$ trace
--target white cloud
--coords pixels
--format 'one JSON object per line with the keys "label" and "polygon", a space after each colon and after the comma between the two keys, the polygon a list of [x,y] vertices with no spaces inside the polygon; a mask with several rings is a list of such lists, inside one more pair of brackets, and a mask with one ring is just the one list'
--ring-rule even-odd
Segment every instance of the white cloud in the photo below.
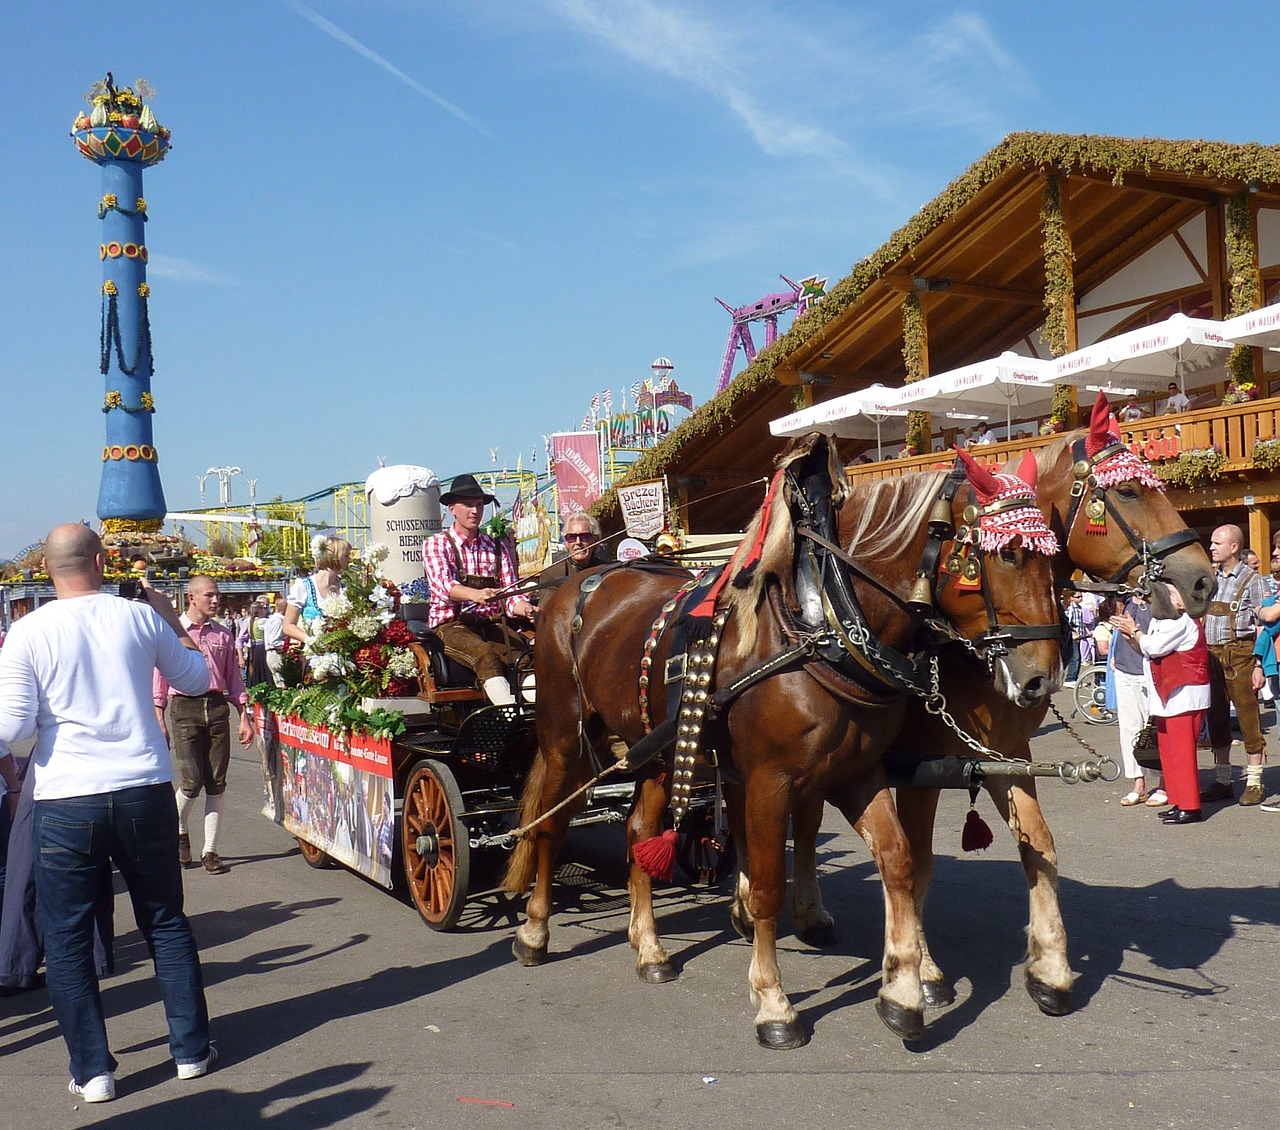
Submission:
{"label": "white cloud", "polygon": [[285,0],[286,4],[296,13],[323,32],[377,66],[478,132],[495,141],[500,140],[496,134],[459,107],[423,85],[396,67],[386,59],[314,11],[300,0]]}
{"label": "white cloud", "polygon": [[150,276],[175,281],[220,286],[240,286],[240,280],[190,260],[161,254],[150,255],[147,270]]}

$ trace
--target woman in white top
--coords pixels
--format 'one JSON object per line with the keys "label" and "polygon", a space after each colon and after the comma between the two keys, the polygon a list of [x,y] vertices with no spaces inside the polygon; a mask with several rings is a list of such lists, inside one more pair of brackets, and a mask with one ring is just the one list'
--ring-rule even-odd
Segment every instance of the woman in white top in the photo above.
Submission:
{"label": "woman in white top", "polygon": [[341,589],[340,576],[349,564],[352,546],[345,539],[334,537],[317,537],[313,543],[313,555],[315,559],[315,569],[311,576],[296,580],[288,591],[282,630],[285,636],[304,644],[308,637],[304,625],[322,614],[320,606],[325,599],[338,593]]}

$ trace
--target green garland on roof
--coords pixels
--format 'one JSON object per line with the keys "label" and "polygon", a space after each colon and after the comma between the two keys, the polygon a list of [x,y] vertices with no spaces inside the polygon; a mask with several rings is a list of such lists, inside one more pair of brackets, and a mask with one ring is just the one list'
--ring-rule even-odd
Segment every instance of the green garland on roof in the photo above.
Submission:
{"label": "green garland on roof", "polygon": [[[903,346],[902,351],[905,365],[906,383],[912,383],[926,376],[924,349],[926,326],[922,303],[918,294],[910,293],[904,298],[902,306],[903,334]],[[919,454],[929,450],[930,432],[930,421],[927,413],[913,410],[907,416],[905,443],[908,451]]]}
{"label": "green garland on roof", "polygon": [[[1113,184],[1123,185],[1125,175],[1159,172],[1205,176],[1237,182],[1257,181],[1266,186],[1280,184],[1280,147],[1195,140],[1129,139],[1104,136],[1023,132],[1011,134],[959,176],[874,252],[853,266],[851,273],[831,288],[823,299],[773,344],[760,352],[752,364],[722,393],[700,407],[660,445],[635,463],[626,481],[657,477],[685,446],[713,432],[722,433],[734,424],[734,403],[770,383],[779,362],[811,339],[820,339],[824,329],[853,305],[868,287],[925,235],[960,212],[983,188],[1012,168],[1029,167],[1110,174]],[[593,508],[597,514],[607,514],[617,508],[616,492],[610,490]]]}
{"label": "green garland on roof", "polygon": [[[1229,199],[1226,209],[1226,251],[1230,285],[1230,314],[1234,316],[1256,309],[1262,304],[1258,271],[1258,251],[1254,238],[1250,204],[1247,194],[1238,194]],[[1254,377],[1254,353],[1250,346],[1238,345],[1232,350],[1227,363],[1228,376],[1234,381],[1252,381]]]}
{"label": "green garland on roof", "polygon": [[1041,332],[1055,357],[1065,354],[1068,350],[1067,319],[1069,310],[1074,306],[1073,254],[1063,214],[1061,196],[1061,181],[1056,175],[1046,178],[1041,217],[1043,237],[1043,254],[1046,282],[1043,303],[1047,315]]}

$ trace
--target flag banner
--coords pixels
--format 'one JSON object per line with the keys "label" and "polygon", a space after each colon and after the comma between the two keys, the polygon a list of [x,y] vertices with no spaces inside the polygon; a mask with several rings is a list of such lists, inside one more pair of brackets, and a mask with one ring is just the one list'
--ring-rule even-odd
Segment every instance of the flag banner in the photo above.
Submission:
{"label": "flag banner", "polygon": [[664,528],[666,515],[665,480],[658,479],[618,487],[617,492],[627,534],[632,537],[643,539],[654,537]]}
{"label": "flag banner", "polygon": [[553,451],[552,465],[558,496],[558,507],[561,522],[572,514],[590,507],[602,494],[598,433],[594,431],[557,433],[551,436]]}

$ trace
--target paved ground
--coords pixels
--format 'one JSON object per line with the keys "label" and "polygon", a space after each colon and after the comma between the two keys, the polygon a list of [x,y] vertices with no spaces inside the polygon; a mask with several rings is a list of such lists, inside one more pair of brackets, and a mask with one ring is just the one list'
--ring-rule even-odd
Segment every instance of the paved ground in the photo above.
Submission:
{"label": "paved ground", "polygon": [[[42,991],[0,1000],[1,1127],[237,1128],[574,1126],[731,1127],[754,1124],[982,1127],[1257,1127],[1273,1125],[1280,1088],[1280,896],[1277,892],[1280,814],[1215,805],[1204,825],[1167,829],[1151,811],[1120,808],[1123,785],[1043,783],[1040,792],[1058,841],[1078,1009],[1065,1019],[1041,1016],[1021,986],[1027,897],[1011,839],[999,830],[992,850],[958,859],[966,796],[945,796],[938,831],[939,869],[927,917],[934,954],[957,983],[957,1004],[931,1014],[926,1039],[906,1048],[874,1016],[882,924],[882,900],[867,849],[847,828],[829,818],[822,849],[823,888],[841,929],[837,946],[820,952],[784,936],[780,956],[788,990],[815,1038],[802,1051],[769,1053],[755,1045],[746,982],[749,948],[728,931],[723,895],[668,889],[660,900],[661,926],[683,975],[674,985],[646,986],[632,973],[618,828],[583,829],[571,842],[547,966],[524,970],[509,957],[516,906],[496,893],[477,893],[457,933],[431,933],[408,905],[348,872],[308,869],[289,838],[257,814],[260,774],[251,754],[235,762],[223,850],[233,870],[223,877],[187,872],[188,907],[203,953],[215,1033],[224,1061],[206,1079],[180,1084],[174,1075],[149,964],[124,898],[119,901],[119,974],[103,985],[112,1045],[122,1064],[117,1102],[78,1108],[66,1089],[65,1054]],[[1037,739],[1038,759],[1074,754],[1056,726]],[[1086,728],[1110,750],[1115,729]],[[1268,791],[1280,790],[1278,767],[1267,770]]]}

